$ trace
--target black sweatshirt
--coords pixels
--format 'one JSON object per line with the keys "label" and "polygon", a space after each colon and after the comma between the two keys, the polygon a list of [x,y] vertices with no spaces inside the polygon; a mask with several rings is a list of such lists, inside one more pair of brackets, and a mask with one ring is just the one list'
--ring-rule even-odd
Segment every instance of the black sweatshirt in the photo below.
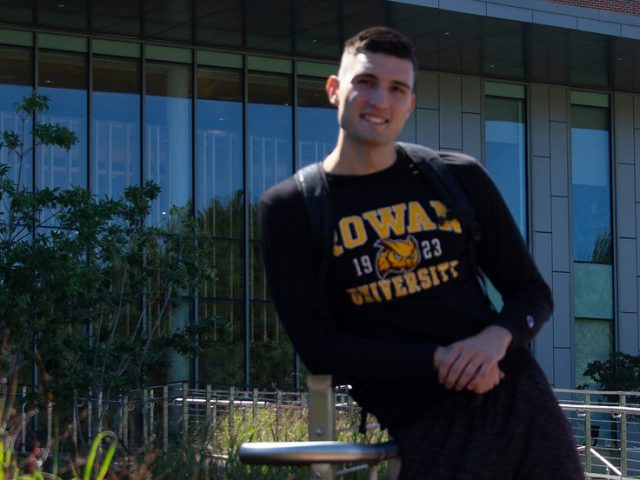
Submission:
{"label": "black sweatshirt", "polygon": [[[333,374],[338,381],[353,384],[353,396],[386,426],[408,420],[427,404],[457,394],[438,385],[433,364],[435,348],[472,336],[491,324],[507,328],[513,335],[512,345],[501,365],[507,375],[516,373],[520,361],[533,361],[524,348],[550,316],[552,309],[551,291],[541,277],[509,212],[497,189],[482,166],[469,156],[441,151],[443,158],[467,195],[480,225],[481,239],[475,243],[477,264],[503,296],[504,306],[499,314],[492,309],[481,289],[470,261],[465,225],[456,219],[442,222],[439,217],[447,208],[429,189],[425,181],[402,151],[398,149],[398,159],[390,168],[368,175],[327,175],[333,211],[335,228],[333,252],[325,285],[319,282],[303,197],[292,177],[266,191],[259,206],[265,264],[271,294],[280,318],[302,359],[313,374]],[[409,405],[397,401],[408,394],[416,395]]]}

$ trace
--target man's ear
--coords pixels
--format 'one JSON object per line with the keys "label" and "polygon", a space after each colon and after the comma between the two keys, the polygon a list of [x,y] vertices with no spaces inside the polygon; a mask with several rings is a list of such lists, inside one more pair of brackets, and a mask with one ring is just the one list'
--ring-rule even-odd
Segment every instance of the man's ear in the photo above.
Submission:
{"label": "man's ear", "polygon": [[330,103],[335,106],[338,106],[339,100],[339,85],[340,83],[338,78],[335,74],[328,77],[325,85],[325,89]]}
{"label": "man's ear", "polygon": [[412,93],[411,102],[409,110],[408,110],[406,118],[408,119],[413,111],[414,111],[416,102],[416,97],[415,93]]}

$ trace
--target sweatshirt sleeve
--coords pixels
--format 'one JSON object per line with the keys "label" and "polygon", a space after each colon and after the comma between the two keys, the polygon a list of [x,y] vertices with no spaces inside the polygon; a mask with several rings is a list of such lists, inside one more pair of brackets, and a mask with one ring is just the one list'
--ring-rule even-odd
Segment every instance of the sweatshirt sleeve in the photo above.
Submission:
{"label": "sweatshirt sleeve", "polygon": [[269,190],[262,198],[259,209],[262,246],[269,291],[279,316],[295,348],[310,371],[315,374],[331,374],[343,380],[357,379],[364,381],[390,381],[415,380],[417,371],[423,372],[425,380],[436,381],[433,364],[434,345],[384,342],[366,337],[341,332],[330,311],[325,288],[321,285],[316,272],[303,198],[297,190],[293,180],[289,179]]}
{"label": "sweatshirt sleeve", "polygon": [[494,285],[502,297],[504,304],[493,323],[509,330],[513,337],[511,346],[516,347],[524,345],[534,337],[548,320],[553,310],[553,302],[551,290],[543,279],[507,206],[496,186],[484,168],[476,160],[468,160],[463,167],[467,173],[460,179],[468,194],[480,226],[480,239],[476,244],[476,256],[479,267]]}

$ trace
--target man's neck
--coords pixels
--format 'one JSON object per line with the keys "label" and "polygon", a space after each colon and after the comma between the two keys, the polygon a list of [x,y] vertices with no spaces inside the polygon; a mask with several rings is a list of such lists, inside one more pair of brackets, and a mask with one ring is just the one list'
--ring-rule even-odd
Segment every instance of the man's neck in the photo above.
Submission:
{"label": "man's neck", "polygon": [[395,163],[396,157],[395,144],[380,146],[375,146],[359,143],[355,144],[339,140],[336,147],[326,158],[323,163],[324,170],[330,173],[346,175],[364,175],[374,173],[386,169]]}

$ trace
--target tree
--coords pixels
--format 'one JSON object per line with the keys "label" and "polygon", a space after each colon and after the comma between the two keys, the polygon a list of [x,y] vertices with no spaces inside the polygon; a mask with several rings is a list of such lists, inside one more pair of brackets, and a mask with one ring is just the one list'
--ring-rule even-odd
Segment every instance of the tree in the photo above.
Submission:
{"label": "tree", "polygon": [[590,378],[594,381],[598,388],[609,391],[636,391],[640,390],[640,356],[631,355],[620,352],[613,352],[608,360],[604,361],[595,361],[588,364],[586,369],[584,375]]}
{"label": "tree", "polygon": [[[206,250],[199,245],[199,224],[192,218],[189,207],[172,209],[166,226],[150,226],[145,221],[161,189],[151,182],[127,188],[122,199],[96,198],[84,188],[31,188],[21,185],[20,173],[11,180],[9,165],[0,165],[0,330],[7,336],[21,369],[32,362],[37,365],[42,392],[57,399],[71,398],[74,390],[101,392],[106,400],[114,395],[145,386],[153,372],[165,372],[170,351],[192,356],[198,349],[198,337],[210,327],[206,321],[196,325],[177,317],[178,307],[189,303],[198,284],[214,275]],[[22,122],[21,132],[5,131],[0,138],[0,147],[16,158],[19,171],[38,145],[55,145],[68,151],[78,140],[74,133],[61,125],[35,124],[30,133],[33,143],[27,144],[27,128],[32,118],[48,108],[48,97],[34,94],[15,107]]]}

